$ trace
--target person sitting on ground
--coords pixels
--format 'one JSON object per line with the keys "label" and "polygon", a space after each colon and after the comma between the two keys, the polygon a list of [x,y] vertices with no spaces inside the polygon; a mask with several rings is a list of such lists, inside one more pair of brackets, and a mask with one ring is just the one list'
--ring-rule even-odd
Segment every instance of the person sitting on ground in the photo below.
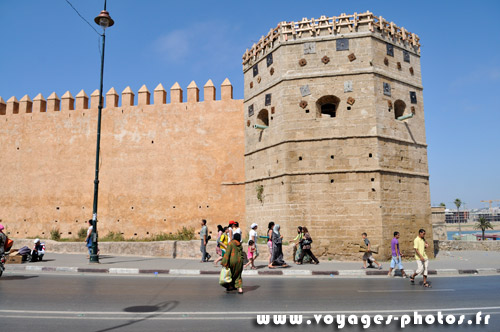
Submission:
{"label": "person sitting on ground", "polygon": [[42,261],[45,253],[45,243],[42,243],[38,238],[34,240],[34,246],[32,250],[31,251],[31,262],[33,262]]}
{"label": "person sitting on ground", "polygon": [[365,245],[366,247],[366,251],[363,256],[363,267],[361,268],[366,269],[367,267],[367,261],[372,262],[373,262],[378,265],[378,269],[380,270],[382,269],[382,265],[378,263],[372,255],[370,242],[367,237],[367,233],[362,233],[362,237]]}

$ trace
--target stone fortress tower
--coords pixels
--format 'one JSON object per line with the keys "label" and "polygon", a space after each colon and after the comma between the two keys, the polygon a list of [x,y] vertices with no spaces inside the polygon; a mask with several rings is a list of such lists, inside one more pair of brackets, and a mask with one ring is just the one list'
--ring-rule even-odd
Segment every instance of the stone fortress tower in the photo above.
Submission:
{"label": "stone fortress tower", "polygon": [[293,238],[299,225],[307,226],[314,238],[314,251],[319,255],[338,258],[357,255],[362,232],[367,232],[373,245],[380,245],[380,254],[385,257],[390,255],[390,241],[395,230],[401,232],[402,249],[412,255],[412,241],[421,227],[426,229],[428,238],[432,239],[429,181],[420,62],[420,46],[418,36],[368,12],[360,14],[304,19],[299,22],[282,22],[243,55],[245,132],[246,223],[258,222],[262,229],[271,220],[280,225],[286,241]]}

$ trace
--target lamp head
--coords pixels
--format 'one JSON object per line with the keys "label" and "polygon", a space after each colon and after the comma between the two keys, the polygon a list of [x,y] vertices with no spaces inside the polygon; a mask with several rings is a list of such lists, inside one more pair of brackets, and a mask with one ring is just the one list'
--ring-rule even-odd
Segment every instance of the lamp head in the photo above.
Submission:
{"label": "lamp head", "polygon": [[114,25],[114,22],[107,11],[103,10],[94,20],[96,24],[100,25],[103,29],[105,29]]}

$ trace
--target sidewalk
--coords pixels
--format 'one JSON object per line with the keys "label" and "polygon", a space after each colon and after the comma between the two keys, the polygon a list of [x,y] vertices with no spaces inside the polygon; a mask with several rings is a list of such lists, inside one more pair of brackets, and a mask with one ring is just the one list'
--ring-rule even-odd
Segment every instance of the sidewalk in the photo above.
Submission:
{"label": "sidewalk", "polygon": [[[6,264],[6,271],[32,271],[58,273],[93,273],[157,275],[218,275],[222,267],[213,265],[213,257],[209,263],[202,263],[197,260],[131,256],[101,255],[99,264],[91,264],[84,254],[58,254],[48,252],[42,262],[18,264]],[[472,251],[456,251],[452,252],[442,252],[434,259],[429,262],[429,274],[441,276],[472,275],[500,275],[500,252]],[[256,261],[257,270],[244,270],[243,275],[250,276],[271,276],[275,275],[292,276],[324,276],[359,277],[386,276],[390,262],[382,262],[383,270],[373,269],[361,269],[362,262],[328,261],[321,261],[319,265],[310,264],[298,265],[288,262],[291,267],[285,268],[268,269],[266,261]],[[416,266],[414,261],[402,262],[408,274],[412,273]]]}

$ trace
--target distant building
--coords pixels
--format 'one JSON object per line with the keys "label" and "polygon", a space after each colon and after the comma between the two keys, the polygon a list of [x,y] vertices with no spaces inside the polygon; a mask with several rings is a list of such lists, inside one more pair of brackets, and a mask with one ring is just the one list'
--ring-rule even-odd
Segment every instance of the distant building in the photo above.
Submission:
{"label": "distant building", "polygon": [[445,222],[448,223],[452,224],[457,223],[465,223],[469,222],[470,212],[468,211],[459,211],[459,212],[446,209],[445,214]]}
{"label": "distant building", "polygon": [[489,209],[476,209],[461,211],[457,212],[456,210],[452,210],[446,209],[445,212],[445,222],[450,224],[461,223],[466,223],[471,222],[471,223],[479,221],[479,217],[484,217],[487,221],[492,222],[500,222],[500,209],[496,208],[491,210]]}
{"label": "distant building", "polygon": [[498,208],[493,208],[492,210],[488,209],[484,209],[473,211],[471,213],[471,217],[472,221],[476,222],[479,221],[479,217],[484,217],[487,221],[492,222],[500,222],[500,209]]}

